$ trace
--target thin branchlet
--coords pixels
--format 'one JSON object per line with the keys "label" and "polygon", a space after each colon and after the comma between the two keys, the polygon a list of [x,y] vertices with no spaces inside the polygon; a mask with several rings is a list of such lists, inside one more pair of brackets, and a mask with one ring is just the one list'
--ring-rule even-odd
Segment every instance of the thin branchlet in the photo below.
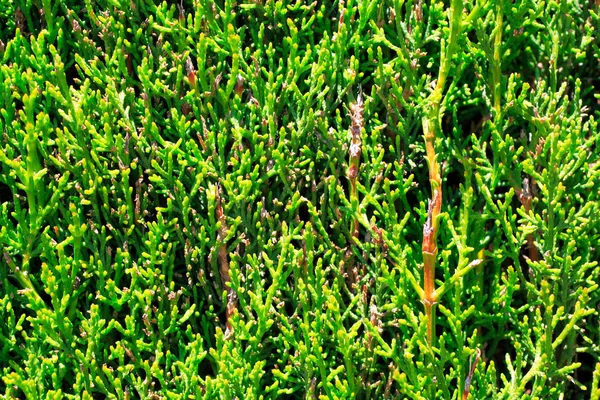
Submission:
{"label": "thin branchlet", "polygon": [[[437,300],[435,290],[435,266],[438,252],[437,245],[437,239],[442,201],[442,193],[440,169],[435,150],[435,136],[434,118],[424,118],[423,125],[425,134],[426,154],[429,170],[430,185],[432,190],[432,197],[428,203],[428,209],[427,220],[423,228],[422,254],[423,258],[423,302],[427,319],[427,334],[429,342],[433,344],[433,339],[435,335],[435,321],[434,308]],[[434,108],[436,112],[439,110]]]}
{"label": "thin branchlet", "polygon": [[225,337],[228,338],[233,334],[233,328],[231,324],[231,319],[237,307],[237,297],[233,289],[229,286],[230,278],[230,268],[228,260],[226,240],[227,232],[227,227],[226,220],[221,203],[220,186],[217,186],[216,193],[216,216],[220,224],[217,234],[217,242],[219,243],[218,256],[219,270],[223,287],[226,291],[227,300],[226,309],[226,328]]}
{"label": "thin branchlet", "polygon": [[[525,178],[523,181],[523,189],[517,189],[516,193],[520,202],[523,206],[527,214],[529,214],[531,210],[531,206],[533,198],[530,187],[529,178]],[[528,251],[529,259],[534,262],[539,260],[539,253],[534,241],[534,237],[533,233],[529,233],[526,238],[527,242],[527,247]]]}
{"label": "thin branchlet", "polygon": [[469,396],[472,378],[476,368],[481,356],[481,350],[478,348],[476,352],[475,359],[476,360],[472,361],[466,379],[465,377],[465,381],[462,398],[463,400],[467,400]]}
{"label": "thin branchlet", "polygon": [[439,229],[439,220],[442,204],[442,182],[438,157],[435,146],[437,136],[440,132],[440,119],[443,112],[441,105],[443,101],[446,80],[450,71],[453,54],[456,50],[461,28],[462,3],[458,0],[453,0],[450,9],[450,37],[442,60],[437,81],[432,92],[427,100],[428,108],[422,119],[422,124],[425,144],[426,158],[429,169],[429,178],[431,190],[431,199],[428,204],[428,212],[427,221],[423,228],[422,256],[423,260],[423,302],[427,319],[427,330],[428,342],[432,345],[435,335],[435,305],[437,301],[437,296],[435,290],[435,270],[437,255],[437,237]]}
{"label": "thin branchlet", "polygon": [[[361,90],[359,90],[356,102],[350,105],[351,127],[350,125],[351,141],[349,148],[349,166],[347,172],[347,176],[350,183],[350,201],[354,209],[358,211],[359,205],[357,182],[362,151],[361,131],[364,125],[363,113],[364,109]],[[359,220],[357,216],[352,219],[351,232],[352,236],[356,241],[359,236]],[[348,267],[355,282],[359,280],[357,269],[354,268],[353,261],[349,261]],[[351,255],[352,253],[349,247],[347,254]]]}
{"label": "thin branchlet", "polygon": [[[350,160],[349,161],[348,176],[351,186],[350,198],[352,202],[358,203],[357,180],[359,168],[360,158],[362,151],[361,131],[364,125],[363,113],[364,109],[362,98],[362,91],[359,91],[356,103],[351,104],[350,108],[351,112],[351,126],[350,130],[352,136],[349,151]],[[354,237],[357,238],[359,233],[359,223],[357,218],[354,218],[352,233]]]}

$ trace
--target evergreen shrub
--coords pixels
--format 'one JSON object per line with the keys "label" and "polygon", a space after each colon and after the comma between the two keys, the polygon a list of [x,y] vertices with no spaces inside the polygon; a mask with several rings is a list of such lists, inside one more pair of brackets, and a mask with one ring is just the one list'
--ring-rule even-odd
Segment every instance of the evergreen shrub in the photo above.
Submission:
{"label": "evergreen shrub", "polygon": [[184,0],[177,2],[145,0],[2,0],[0,6],[0,391],[6,398],[159,399],[489,399],[600,399],[600,221],[600,136],[598,131],[600,75],[599,1],[561,0],[380,0],[303,1],[299,0]]}

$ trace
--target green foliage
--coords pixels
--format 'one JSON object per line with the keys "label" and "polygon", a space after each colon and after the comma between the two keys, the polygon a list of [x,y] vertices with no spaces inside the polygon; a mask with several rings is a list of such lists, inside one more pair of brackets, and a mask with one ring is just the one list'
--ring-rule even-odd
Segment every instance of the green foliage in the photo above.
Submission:
{"label": "green foliage", "polygon": [[[0,391],[7,398],[348,398],[479,399],[600,398],[600,248],[600,138],[597,125],[600,52],[598,2],[477,0],[448,2],[347,0],[334,2],[196,0],[175,4],[120,0],[83,1],[7,0],[0,3],[0,302]],[[440,167],[443,197],[438,236],[436,341],[429,342],[423,304],[422,235],[431,194],[422,121],[436,125],[435,155]],[[350,153],[352,143],[362,151]]]}

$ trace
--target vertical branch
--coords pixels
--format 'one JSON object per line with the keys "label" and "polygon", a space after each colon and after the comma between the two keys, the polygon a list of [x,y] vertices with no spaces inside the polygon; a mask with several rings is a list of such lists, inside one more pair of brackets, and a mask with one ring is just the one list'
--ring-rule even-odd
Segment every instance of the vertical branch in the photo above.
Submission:
{"label": "vertical branch", "polygon": [[[435,267],[438,250],[436,240],[438,228],[434,226],[433,221],[439,214],[439,210],[437,216],[435,213],[436,206],[430,200],[428,211],[428,218],[423,230],[423,239],[422,248],[424,275],[423,286],[424,292],[423,301],[427,318],[427,335],[429,343],[432,344],[435,333],[435,307],[436,300],[435,285],[434,281],[435,277]],[[440,196],[441,199],[441,191]]]}
{"label": "vertical branch", "polygon": [[[523,206],[527,214],[529,214],[533,197],[530,188],[529,179],[525,178],[523,181],[523,189],[517,188],[516,192],[519,200]],[[537,247],[535,246],[533,233],[529,233],[526,238],[529,257],[530,261],[539,261],[539,255]]]}
{"label": "vertical branch", "polygon": [[[435,268],[438,250],[437,245],[437,238],[439,227],[439,215],[441,211],[442,199],[442,191],[440,169],[435,150],[435,130],[425,117],[423,124],[425,131],[426,157],[429,168],[429,176],[432,193],[432,199],[429,200],[428,207],[428,217],[423,229],[423,241],[422,246],[424,277],[423,282],[424,295],[423,301],[428,322],[427,329],[428,341],[432,345],[435,334],[435,305],[436,301],[435,284]],[[435,112],[439,113],[439,106]]]}
{"label": "vertical branch", "polygon": [[[362,91],[359,91],[356,103],[351,104],[350,108],[351,114],[351,125],[350,130],[352,135],[349,150],[349,167],[347,171],[347,176],[350,183],[350,201],[352,208],[355,212],[359,212],[359,203],[357,181],[359,170],[360,158],[362,151],[361,131],[364,125],[363,114],[363,110]],[[358,239],[359,235],[359,218],[355,215],[352,221],[351,232],[353,239]],[[352,276],[354,282],[358,281],[358,273],[354,268],[350,260],[348,271]],[[346,253],[351,254],[350,248]]]}
{"label": "vertical branch", "polygon": [[501,60],[502,56],[501,52],[502,46],[503,20],[503,0],[499,0],[498,4],[496,18],[496,23],[494,41],[494,48],[492,68],[492,84],[494,115],[495,122],[497,127],[501,116],[501,98],[502,94],[501,75]]}
{"label": "vertical branch", "polygon": [[221,203],[220,186],[217,184],[216,193],[216,215],[217,219],[220,224],[218,229],[217,238],[217,242],[219,243],[218,258],[219,270],[223,287],[226,292],[227,301],[226,308],[226,329],[225,336],[226,338],[230,337],[233,332],[233,328],[231,324],[231,318],[237,306],[237,300],[236,295],[232,288],[229,286],[230,278],[230,269],[227,254],[226,235],[227,237],[227,226],[225,217]]}
{"label": "vertical branch", "polygon": [[458,46],[458,39],[461,28],[462,0],[452,0],[450,12],[450,37],[446,47],[442,49],[439,74],[435,88],[426,101],[428,109],[422,120],[426,153],[432,197],[428,203],[428,217],[423,229],[422,253],[423,259],[423,300],[427,322],[427,332],[429,344],[433,344],[435,335],[435,306],[437,299],[435,288],[435,269],[438,251],[437,244],[437,237],[439,229],[439,219],[442,203],[442,190],[440,168],[435,147],[437,137],[440,130],[440,121],[442,114],[441,107],[446,80],[449,74],[453,56]]}
{"label": "vertical branch", "polygon": [[[504,8],[504,2],[501,0],[497,3],[496,14],[496,25],[494,33],[494,38],[493,61],[491,64],[491,83],[493,95],[494,127],[498,130],[498,134],[501,135],[503,115],[501,107],[502,88],[501,75],[502,53],[503,16]],[[509,170],[510,179],[514,187],[519,200],[528,214],[531,209],[531,203],[533,198],[531,189],[535,184],[532,178],[531,186],[528,178],[523,179],[523,189],[519,187],[517,178],[514,176],[514,172]],[[539,254],[534,242],[534,235],[531,233],[527,235],[527,247],[530,260],[535,261],[539,260]],[[505,156],[502,161],[507,164],[507,157]]]}
{"label": "vertical branch", "polygon": [[[363,109],[362,94],[360,91],[356,102],[350,106],[351,112],[351,118],[352,124],[350,129],[352,134],[351,143],[349,150],[350,159],[349,162],[348,176],[350,183],[350,201],[353,207],[357,209],[359,204],[357,186],[357,181],[361,151],[362,142],[361,141],[361,130],[364,124],[363,115]],[[359,232],[359,223],[358,218],[355,217],[353,222],[352,231],[353,238],[358,238]]]}

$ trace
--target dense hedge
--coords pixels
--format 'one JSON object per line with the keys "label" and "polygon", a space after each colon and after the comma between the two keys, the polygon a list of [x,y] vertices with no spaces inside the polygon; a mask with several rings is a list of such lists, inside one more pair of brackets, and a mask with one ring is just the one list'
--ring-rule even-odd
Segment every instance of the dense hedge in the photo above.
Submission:
{"label": "dense hedge", "polygon": [[600,65],[598,1],[418,0],[342,0],[333,2],[278,0],[153,2],[149,0],[4,0],[0,2],[0,346],[0,390],[8,398],[224,398],[232,398],[600,399],[600,266],[600,136],[598,132]]}

